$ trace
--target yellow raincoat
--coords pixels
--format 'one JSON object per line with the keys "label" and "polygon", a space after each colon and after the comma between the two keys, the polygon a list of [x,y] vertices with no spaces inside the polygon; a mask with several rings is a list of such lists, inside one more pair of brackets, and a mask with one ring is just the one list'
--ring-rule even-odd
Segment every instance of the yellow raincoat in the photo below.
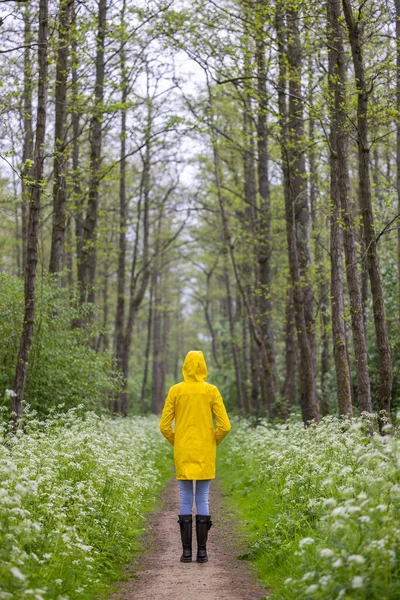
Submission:
{"label": "yellow raincoat", "polygon": [[[182,370],[184,381],[171,387],[166,400],[159,426],[161,432],[174,447],[174,457],[176,472],[176,480],[199,480],[215,478],[216,448],[232,428],[220,393],[217,387],[206,382],[207,372],[206,364],[202,351],[190,351],[185,358]],[[212,417],[214,413],[217,427],[215,430]],[[175,417],[175,429],[172,429],[172,422]]]}

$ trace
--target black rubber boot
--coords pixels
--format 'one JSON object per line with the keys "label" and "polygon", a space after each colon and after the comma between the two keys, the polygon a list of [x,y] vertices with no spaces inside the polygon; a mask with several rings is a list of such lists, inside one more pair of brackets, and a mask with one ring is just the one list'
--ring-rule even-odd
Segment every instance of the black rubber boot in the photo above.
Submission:
{"label": "black rubber boot", "polygon": [[179,561],[187,563],[192,562],[192,515],[179,515],[178,523],[180,524],[181,537],[183,552]]}
{"label": "black rubber boot", "polygon": [[196,535],[198,548],[197,551],[197,556],[196,560],[200,563],[204,563],[208,561],[206,546],[208,532],[212,525],[211,517],[208,515],[196,515]]}

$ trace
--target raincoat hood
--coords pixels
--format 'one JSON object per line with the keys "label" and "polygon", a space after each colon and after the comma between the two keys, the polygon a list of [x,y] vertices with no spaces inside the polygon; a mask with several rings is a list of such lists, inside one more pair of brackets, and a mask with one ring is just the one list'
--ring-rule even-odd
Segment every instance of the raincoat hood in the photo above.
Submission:
{"label": "raincoat hood", "polygon": [[206,380],[208,373],[206,364],[204,356],[201,351],[189,351],[186,356],[183,364],[182,371],[183,376],[185,382],[192,381],[197,381],[198,382]]}

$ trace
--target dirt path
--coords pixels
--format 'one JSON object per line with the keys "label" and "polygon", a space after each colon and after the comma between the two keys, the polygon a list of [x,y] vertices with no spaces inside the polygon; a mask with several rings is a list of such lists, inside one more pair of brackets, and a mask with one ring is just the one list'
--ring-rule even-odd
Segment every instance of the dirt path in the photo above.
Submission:
{"label": "dirt path", "polygon": [[[224,506],[223,497],[216,480],[212,482],[210,492],[210,502],[212,518],[214,524],[209,533],[207,548],[209,562],[202,564],[195,563],[181,564],[179,560],[181,552],[180,533],[177,521],[179,509],[179,492],[176,480],[172,480],[165,491],[160,509],[150,516],[148,532],[145,536],[146,551],[134,567],[135,578],[121,584],[118,591],[111,596],[110,600],[259,600],[267,597],[267,591],[258,584],[252,572],[249,564],[236,558],[243,549],[235,532],[236,528],[234,517]],[[195,560],[195,525],[193,531],[193,547]]]}

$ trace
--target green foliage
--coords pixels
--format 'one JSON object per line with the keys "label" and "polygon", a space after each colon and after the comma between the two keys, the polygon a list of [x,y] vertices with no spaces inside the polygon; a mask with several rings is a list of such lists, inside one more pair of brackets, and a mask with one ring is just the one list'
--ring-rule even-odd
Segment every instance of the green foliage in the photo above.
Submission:
{"label": "green foliage", "polygon": [[[43,416],[54,406],[62,404],[67,409],[81,404],[90,409],[104,407],[121,386],[120,376],[113,371],[111,355],[104,352],[96,352],[89,344],[98,338],[99,332],[94,323],[82,309],[76,308],[74,299],[69,297],[67,289],[58,286],[44,276],[38,280],[36,316],[34,334],[28,367],[25,395],[25,400]],[[12,276],[0,275],[0,338],[2,342],[0,349],[0,397],[4,405],[10,408],[10,399],[5,390],[12,390],[19,345],[23,314],[24,293],[22,281]],[[89,323],[84,327],[72,329],[71,324],[78,319],[84,319]]]}
{"label": "green foliage", "polygon": [[17,435],[9,434],[4,426],[0,431],[0,475],[1,479],[0,528],[0,599],[17,600],[30,597],[39,600],[52,600],[93,599],[106,587],[107,582],[122,576],[121,569],[139,547],[139,535],[143,532],[144,514],[153,505],[156,493],[170,473],[171,458],[165,441],[159,433],[156,420],[151,418],[119,419],[101,418],[90,412],[81,418],[74,408],[66,414],[52,415],[47,421],[38,421],[32,412],[24,418],[25,432],[19,431]]}
{"label": "green foliage", "polygon": [[294,418],[286,424],[273,426],[264,423],[253,429],[248,422],[234,420],[232,430],[219,455],[219,474],[234,506],[243,517],[248,548],[240,558],[254,561],[261,579],[272,592],[269,598],[276,600],[331,600],[356,598],[366,600],[382,599],[394,600],[400,597],[400,530],[398,526],[400,514],[399,457],[398,427],[394,436],[368,436],[370,421],[363,417],[351,420],[328,417],[319,425],[306,428]]}

